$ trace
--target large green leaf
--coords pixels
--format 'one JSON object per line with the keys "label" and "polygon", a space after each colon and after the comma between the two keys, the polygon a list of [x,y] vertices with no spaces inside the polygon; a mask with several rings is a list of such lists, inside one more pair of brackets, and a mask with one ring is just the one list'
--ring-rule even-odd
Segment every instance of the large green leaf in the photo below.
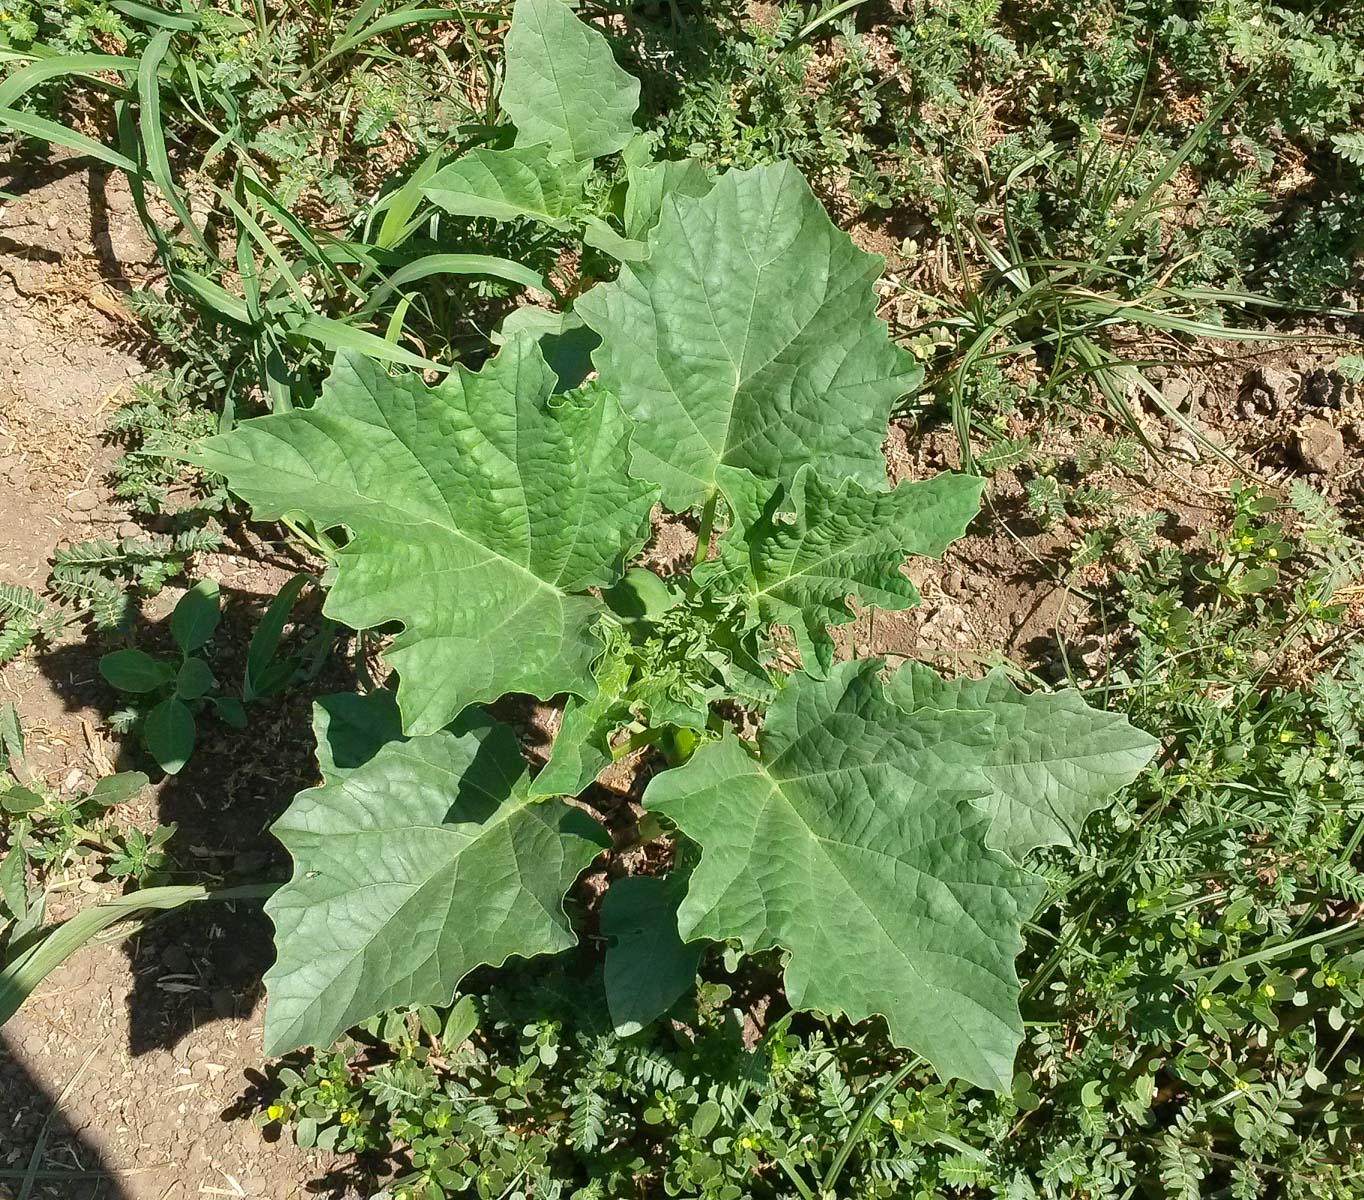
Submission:
{"label": "large green leaf", "polygon": [[887,487],[881,449],[891,405],[920,382],[923,372],[888,337],[871,287],[883,260],[858,249],[831,221],[795,167],[783,164],[728,173],[701,199],[677,193],[665,197],[645,262],[623,265],[618,280],[597,286],[579,298],[574,309],[603,339],[593,358],[601,376],[637,424],[631,470],[662,485],[664,502],[674,510],[696,505],[712,494],[721,464],[751,469],[759,477],[789,483],[800,465],[813,462],[826,478],[852,477],[871,490]]}
{"label": "large green leaf", "polygon": [[685,875],[676,873],[665,876],[632,876],[613,881],[601,904],[600,930],[609,943],[602,972],[608,1006],[617,1034],[631,1036],[663,1014],[694,985],[704,947],[702,942],[683,943],[678,934],[677,911],[688,887]]}
{"label": "large green leaf", "polygon": [[944,679],[921,664],[906,663],[887,686],[887,696],[909,712],[924,709],[980,709],[996,717],[996,741],[982,768],[992,790],[976,803],[992,817],[988,843],[1019,861],[1029,850],[1046,845],[1075,845],[1085,818],[1117,790],[1131,782],[1153,757],[1158,742],[1120,716],[1089,707],[1077,690],[1024,695],[999,671],[980,679]]}
{"label": "large green leaf", "polygon": [[1021,927],[1042,894],[1038,881],[984,844],[990,821],[972,802],[991,790],[979,767],[993,747],[994,719],[989,713],[922,708],[906,713],[887,698],[877,676],[879,660],[840,664],[823,683],[797,673],[770,709],[756,759],[732,734],[699,750],[685,767],[655,776],[644,796],[645,806],[671,819],[703,849],[678,917],[681,938],[737,939],[748,953],[780,945],[790,953],[785,986],[792,1005],[861,1019],[883,1013],[894,1041],[925,1055],[940,1073],[998,1089],[1007,1088],[1022,1032],[1014,960],[1022,946]]}
{"label": "large green leaf", "polygon": [[633,116],[639,104],[639,83],[616,64],[609,44],[600,32],[580,21],[562,0],[516,0],[505,45],[506,63],[501,103],[517,128],[517,145],[548,144],[557,156],[580,162],[622,150],[634,135]]}
{"label": "large green leaf", "polygon": [[518,690],[546,698],[561,692],[591,693],[591,663],[602,647],[592,631],[602,605],[585,591],[617,580],[621,564],[642,542],[653,490],[626,477],[628,426],[615,400],[598,388],[554,397],[556,378],[533,341],[517,336],[477,374],[458,368],[434,388],[412,375],[391,377],[376,363],[354,354],[340,354],[317,406],[244,422],[231,432],[202,442],[195,461],[221,473],[262,519],[302,513],[323,527],[346,526],[353,536],[339,554],[325,612],[356,629],[404,623],[387,656],[400,675],[398,695],[405,731],[418,734],[441,728],[468,705]]}
{"label": "large green leaf", "polygon": [[550,160],[551,147],[545,144],[498,150],[476,148],[442,169],[421,190],[444,210],[459,215],[507,220],[528,217],[558,225],[581,200],[583,184],[590,170],[590,163],[562,163]]}
{"label": "large green leaf", "polygon": [[576,943],[561,904],[574,879],[601,850],[600,830],[584,813],[558,802],[530,803],[523,760],[513,731],[480,718],[462,722],[461,728],[388,744],[359,765],[333,772],[321,787],[301,792],[272,829],[294,858],[294,875],[266,904],[276,928],[277,960],[267,975],[266,1052],[275,1055],[304,1044],[329,1045],[347,1028],[383,1010],[404,1004],[447,1004],[462,976],[481,964],[500,964],[509,957],[558,952]]}
{"label": "large green leaf", "polygon": [[698,578],[717,578],[744,596],[764,621],[790,626],[795,634],[806,671],[821,676],[828,673],[835,647],[826,627],[845,624],[855,619],[846,598],[854,594],[862,604],[897,611],[919,603],[918,591],[901,570],[908,555],[940,556],[950,543],[960,537],[978,511],[984,481],[963,475],[943,474],[923,482],[902,483],[891,492],[869,491],[851,479],[825,480],[812,466],[801,467],[789,489],[758,480],[750,471],[720,466],[715,475],[733,513],[733,525],[719,541],[719,558],[698,569]]}
{"label": "large green leaf", "polygon": [[657,223],[665,200],[670,195],[698,198],[706,195],[714,185],[703,164],[693,159],[687,159],[632,165],[627,168],[627,187],[623,208],[623,222],[626,238],[645,239]]}

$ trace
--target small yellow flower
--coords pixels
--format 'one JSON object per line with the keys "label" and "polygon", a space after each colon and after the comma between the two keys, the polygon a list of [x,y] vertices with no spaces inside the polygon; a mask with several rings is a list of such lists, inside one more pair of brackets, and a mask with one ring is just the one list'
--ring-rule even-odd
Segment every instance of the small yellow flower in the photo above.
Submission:
{"label": "small yellow flower", "polygon": [[332,1083],[329,1079],[325,1079],[320,1080],[318,1086],[319,1090],[324,1091],[330,1090],[332,1087]]}
{"label": "small yellow flower", "polygon": [[350,1110],[344,1110],[340,1112],[338,1119],[343,1126],[350,1123],[354,1120],[356,1114]]}
{"label": "small yellow flower", "polygon": [[1267,983],[1263,985],[1263,993],[1268,998],[1274,998],[1276,994],[1276,990],[1272,984]]}
{"label": "small yellow flower", "polygon": [[897,1132],[903,1130],[904,1122],[902,1118],[896,1117],[892,1117],[889,1122],[890,1124]]}
{"label": "small yellow flower", "polygon": [[1205,996],[1200,999],[1199,1004],[1201,1009],[1205,1011],[1209,1010],[1211,1007],[1211,999]]}
{"label": "small yellow flower", "polygon": [[266,1111],[267,1118],[271,1121],[278,1121],[282,1118],[284,1111],[281,1105],[277,1104],[270,1104]]}
{"label": "small yellow flower", "polygon": [[1334,974],[1328,974],[1324,980],[1325,986],[1332,988],[1336,987],[1339,981],[1337,976]]}

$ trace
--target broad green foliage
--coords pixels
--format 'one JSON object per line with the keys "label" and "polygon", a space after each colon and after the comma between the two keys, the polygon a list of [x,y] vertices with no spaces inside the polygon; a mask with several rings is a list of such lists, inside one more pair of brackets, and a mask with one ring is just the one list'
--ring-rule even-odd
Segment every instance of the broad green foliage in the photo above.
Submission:
{"label": "broad green foliage", "polygon": [[[882,260],[853,246],[789,164],[729,172],[713,182],[696,163],[651,163],[639,140],[626,152],[627,187],[588,231],[625,265],[562,312],[522,308],[503,321],[499,352],[474,373],[459,367],[435,387],[343,352],[315,405],[247,422],[202,444],[194,461],[221,472],[261,517],[301,518],[340,539],[325,613],[359,630],[402,623],[386,654],[399,677],[396,700],[330,701],[317,718],[323,787],[302,793],[275,829],[295,858],[295,878],[271,900],[280,956],[268,979],[270,1048],[332,1040],[348,1026],[397,1005],[444,1003],[472,967],[572,945],[561,901],[598,849],[585,810],[567,806],[612,760],[647,746],[668,765],[646,790],[648,838],[668,838],[669,878],[618,880],[601,905],[607,1001],[619,1030],[638,1030],[688,990],[707,939],[790,953],[785,990],[793,1005],[860,1019],[883,1013],[894,1040],[927,1056],[941,1072],[1004,1088],[1022,1031],[1013,961],[1041,887],[1016,859],[1034,845],[1070,841],[1088,812],[1144,765],[1150,745],[1119,720],[1091,712],[1077,696],[1025,698],[998,681],[958,686],[904,672],[885,690],[876,660],[835,666],[830,628],[852,620],[849,602],[900,610],[919,601],[902,569],[908,555],[941,555],[979,510],[981,482],[948,475],[889,488],[881,449],[892,404],[922,377],[877,317],[873,284]],[[426,183],[426,192],[455,214],[560,222],[571,212],[587,159],[625,147],[635,100],[601,39],[554,0],[517,0],[502,99],[519,132],[514,150],[473,152]],[[511,733],[468,708],[514,692],[567,697],[547,763],[530,779]],[[665,577],[629,564],[657,499],[677,511],[701,505],[703,533],[687,566]],[[805,670],[789,678],[774,666],[773,625],[792,628]],[[738,709],[764,725],[757,759],[724,723]]]}
{"label": "broad green foliage", "polygon": [[667,817],[702,846],[702,856],[678,915],[682,938],[737,939],[749,953],[780,946],[790,952],[785,987],[793,1005],[864,1018],[879,1012],[887,1018],[893,1039],[928,1058],[942,1076],[960,1076],[987,1087],[1007,1087],[1021,1033],[1013,959],[1021,948],[1021,925],[1040,897],[1040,882],[985,847],[991,821],[971,804],[990,790],[981,768],[994,747],[994,724],[987,712],[954,710],[905,712],[886,696],[877,676],[878,660],[839,665],[825,683],[796,674],[767,714],[757,759],[732,735],[701,749],[685,767],[655,777],[645,796],[646,807]]}
{"label": "broad green foliage", "polygon": [[448,1000],[462,976],[482,963],[501,963],[509,956],[561,951],[576,941],[561,906],[563,893],[601,848],[598,828],[580,812],[559,802],[529,803],[526,769],[511,730],[477,717],[450,731],[390,743],[352,768],[336,764],[366,754],[331,747],[332,771],[322,787],[300,794],[273,829],[295,860],[295,875],[266,905],[276,928],[277,961],[267,975],[266,1050],[278,1054],[303,1044],[328,1044],[350,1026],[388,1006]]}
{"label": "broad green foliage", "polygon": [[195,461],[225,474],[260,517],[302,513],[322,527],[346,526],[353,538],[339,554],[337,578],[326,603],[328,615],[360,629],[400,620],[406,627],[387,656],[400,675],[399,701],[408,733],[438,730],[469,705],[515,690],[542,696],[590,689],[592,661],[601,647],[591,631],[601,606],[584,592],[617,579],[621,562],[640,545],[653,491],[624,475],[628,428],[614,399],[597,389],[555,398],[555,378],[534,343],[518,337],[476,375],[461,368],[432,389],[413,376],[392,379],[379,365],[354,354],[341,355],[315,408],[260,418],[202,444]]}
{"label": "broad green foliage", "polygon": [[876,317],[872,283],[883,261],[856,248],[832,222],[799,173],[787,164],[728,173],[702,199],[670,195],[650,236],[647,260],[624,266],[617,281],[600,285],[579,299],[575,309],[603,340],[593,359],[603,380],[637,424],[631,471],[660,485],[664,503],[676,510],[699,504],[715,490],[717,467],[731,465],[786,484],[804,463],[813,463],[827,479],[852,478],[870,489],[885,489],[885,468],[880,449],[893,401],[917,385],[922,373],[887,337],[885,324]]}
{"label": "broad green foliage", "polygon": [[561,0],[517,0],[506,42],[506,75],[500,101],[517,128],[517,146],[547,143],[557,156],[577,163],[622,150],[634,135],[633,116],[639,104],[639,83],[616,65],[609,45],[600,33],[578,20]]}
{"label": "broad green foliage", "polygon": [[1025,697],[998,671],[982,679],[943,679],[920,664],[908,663],[895,674],[887,688],[888,697],[907,711],[977,709],[991,713],[996,719],[995,745],[981,768],[992,789],[976,803],[993,818],[988,844],[1019,861],[1030,851],[1041,846],[1075,844],[1086,817],[1145,766],[1157,748],[1153,739],[1120,716],[1090,708],[1075,691]]}
{"label": "broad green foliage", "polygon": [[568,215],[581,200],[583,184],[591,168],[590,162],[562,165],[550,159],[551,148],[545,144],[499,150],[474,149],[437,173],[423,189],[424,194],[451,214],[507,220],[526,215],[546,222],[557,222]]}
{"label": "broad green foliage", "polygon": [[715,571],[724,572],[762,620],[791,627],[807,670],[823,674],[831,664],[834,645],[825,628],[854,620],[846,599],[854,593],[862,604],[889,610],[907,609],[920,602],[916,588],[900,569],[908,554],[938,557],[961,535],[978,511],[984,481],[966,476],[941,475],[925,482],[903,483],[891,492],[868,491],[851,478],[826,483],[813,466],[801,467],[789,489],[763,484],[750,472],[721,466],[715,476],[733,511],[733,525],[720,542]]}
{"label": "broad green foliage", "polygon": [[610,941],[604,964],[604,983],[614,1028],[624,1037],[635,1033],[664,1013],[694,984],[703,949],[702,942],[684,943],[678,933],[677,908],[686,893],[687,879],[676,873],[664,877],[636,876],[619,880],[610,888],[602,905],[601,934]]}

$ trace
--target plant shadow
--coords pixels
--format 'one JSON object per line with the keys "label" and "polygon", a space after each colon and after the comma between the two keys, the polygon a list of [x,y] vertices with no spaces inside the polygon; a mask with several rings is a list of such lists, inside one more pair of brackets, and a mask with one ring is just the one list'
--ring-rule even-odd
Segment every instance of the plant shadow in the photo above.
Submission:
{"label": "plant shadow", "polygon": [[22,1045],[13,1044],[4,1030],[0,1030],[0,1197],[26,1196],[30,1200],[133,1200],[106,1163],[98,1148],[83,1135],[76,1118],[65,1113],[62,1096],[52,1096],[27,1068]]}
{"label": "plant shadow", "polygon": [[[197,714],[197,742],[184,768],[175,775],[161,776],[134,734],[123,738],[116,765],[119,770],[142,770],[153,776],[151,810],[143,825],[176,825],[166,848],[170,862],[159,883],[203,883],[213,888],[277,882],[288,876],[288,857],[269,830],[297,792],[318,782],[311,725],[313,696],[356,688],[347,657],[331,653],[317,679],[288,689],[282,696],[248,705],[246,728],[237,730],[217,719],[210,707]],[[129,1046],[134,1055],[175,1047],[187,1034],[209,1022],[249,1016],[262,996],[262,977],[272,961],[272,929],[258,901],[196,903],[155,916],[123,944],[136,980],[128,1000]],[[38,663],[70,710],[93,708],[107,716],[126,706],[129,699],[108,686],[98,673],[98,657],[122,644],[175,660],[168,619],[141,619],[117,642],[94,635],[39,656]],[[250,639],[272,594],[224,586],[221,591],[223,620],[203,652],[224,694],[239,694]],[[317,596],[294,612],[299,628],[316,627]]]}

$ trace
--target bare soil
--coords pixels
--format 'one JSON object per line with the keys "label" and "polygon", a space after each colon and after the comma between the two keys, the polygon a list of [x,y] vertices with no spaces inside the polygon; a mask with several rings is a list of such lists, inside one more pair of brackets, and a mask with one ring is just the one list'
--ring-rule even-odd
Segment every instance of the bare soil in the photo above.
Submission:
{"label": "bare soil", "polygon": [[[17,1196],[33,1171],[31,1196],[68,1200],[188,1200],[192,1197],[355,1197],[369,1194],[369,1181],[342,1174],[335,1159],[268,1142],[248,1118],[260,1102],[262,974],[268,964],[268,925],[256,907],[215,905],[170,916],[117,946],[88,948],[55,973],[0,1034],[0,1199]],[[118,296],[156,278],[151,247],[142,239],[122,180],[67,160],[17,171],[0,186],[21,198],[0,208],[0,580],[41,588],[59,543],[115,534],[133,518],[111,498],[105,475],[114,453],[101,436],[104,416],[147,367],[133,351],[135,325]],[[941,562],[917,559],[909,569],[924,602],[906,613],[864,613],[839,633],[845,650],[915,658],[970,672],[1005,656],[1055,679],[1064,673],[1063,653],[1101,662],[1114,616],[1084,598],[1104,581],[1069,577],[1066,564],[1086,523],[1072,519],[1042,530],[1026,511],[1022,481],[1005,472],[994,477],[983,516]],[[1335,357],[1328,350],[1209,346],[1206,363],[1181,370],[1190,384],[1189,417],[1205,435],[1245,454],[1269,487],[1306,474],[1336,499],[1353,503],[1364,467],[1364,399],[1350,387],[1322,397],[1305,383]],[[307,696],[299,695],[260,715],[245,735],[210,727],[189,768],[119,814],[144,827],[176,820],[175,858],[228,881],[283,867],[267,827],[296,790],[314,782]],[[56,788],[79,794],[96,778],[139,761],[108,732],[108,715],[118,705],[94,670],[102,647],[73,627],[64,643],[23,657],[0,672],[0,700],[15,700],[28,736],[27,768]],[[1221,521],[1234,472],[1166,420],[1142,414],[1156,453],[1146,455],[1143,478],[1103,478],[1134,509],[1165,509],[1173,515],[1164,536],[1187,544]],[[227,611],[214,672],[231,678],[261,607],[298,565],[244,532],[228,550],[198,563],[196,573],[222,582]],[[924,477],[959,464],[951,431],[902,421],[885,445],[891,480]],[[686,521],[663,521],[647,554],[658,565],[673,567],[691,552]],[[1309,473],[1302,431],[1340,438],[1344,458],[1327,472]],[[57,916],[113,889],[74,872],[53,898]],[[136,642],[155,645],[177,592],[170,588],[145,614]],[[1266,366],[1280,368],[1288,382],[1271,401],[1254,384]],[[1090,430],[1055,435],[1050,448],[1064,457]],[[346,687],[339,669],[318,691]]]}
{"label": "bare soil", "polygon": [[[212,906],[172,915],[116,946],[88,948],[57,970],[0,1033],[0,1197],[18,1196],[31,1172],[33,1200],[188,1200],[201,1197],[280,1198],[309,1194],[340,1198],[363,1194],[328,1156],[300,1151],[287,1141],[272,1146],[249,1120],[261,1063],[260,976],[268,965],[268,925],[257,906]],[[136,324],[118,299],[123,291],[155,281],[152,248],[142,237],[123,181],[69,160],[17,168],[0,186],[20,198],[0,207],[0,581],[42,588],[54,548],[64,542],[117,537],[133,516],[112,499],[104,476],[116,452],[101,436],[105,416],[147,367],[129,347]],[[295,790],[313,781],[305,697],[255,723],[249,735],[209,726],[189,769],[124,807],[118,818],[144,828],[176,820],[175,857],[223,878],[258,876],[277,853],[265,829]],[[16,702],[27,737],[25,769],[63,792],[81,794],[100,776],[143,763],[119,747],[106,722],[117,701],[95,673],[102,647],[73,627],[61,644],[24,656],[0,671],[0,701]],[[241,670],[233,660],[266,602],[291,572],[269,547],[245,544],[198,564],[198,573],[220,579],[225,599],[221,679]],[[115,889],[74,871],[59,882],[48,912],[56,918]],[[149,605],[134,639],[155,645],[178,590],[169,589]]]}

